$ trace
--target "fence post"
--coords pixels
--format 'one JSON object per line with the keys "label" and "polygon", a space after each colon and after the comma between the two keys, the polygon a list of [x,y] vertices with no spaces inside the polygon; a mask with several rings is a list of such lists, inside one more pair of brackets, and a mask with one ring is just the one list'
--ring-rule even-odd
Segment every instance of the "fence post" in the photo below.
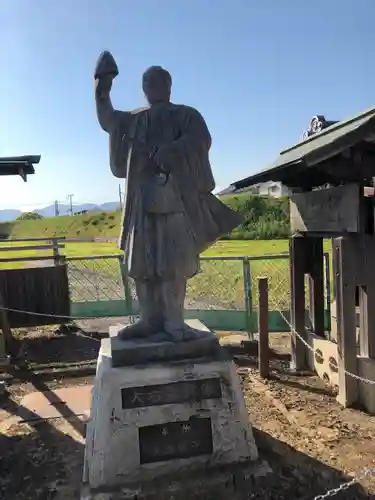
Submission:
{"label": "fence post", "polygon": [[7,310],[3,309],[5,305],[3,293],[0,290],[0,327],[2,331],[2,338],[0,341],[2,352],[0,352],[0,358],[4,359],[7,354],[16,355],[15,348],[15,341],[13,337],[12,331],[10,327]]}
{"label": "fence post", "polygon": [[269,338],[268,315],[268,278],[258,278],[258,333],[259,337],[258,342],[259,371],[262,378],[269,378]]}
{"label": "fence post", "polygon": [[58,245],[61,238],[58,238],[54,237],[56,238],[51,238],[51,240],[53,251],[54,266],[58,266],[64,263],[65,257],[61,255],[60,254]]}
{"label": "fence post", "polygon": [[250,340],[254,340],[253,329],[253,305],[252,301],[251,280],[251,271],[250,260],[247,256],[243,260],[243,270],[244,288],[244,292],[245,312],[246,316],[245,320],[246,324],[246,330],[248,334]]}

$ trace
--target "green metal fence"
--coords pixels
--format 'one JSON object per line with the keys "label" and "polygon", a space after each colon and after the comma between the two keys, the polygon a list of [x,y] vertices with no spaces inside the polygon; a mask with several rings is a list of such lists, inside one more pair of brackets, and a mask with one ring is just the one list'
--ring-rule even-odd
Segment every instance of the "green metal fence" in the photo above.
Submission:
{"label": "green metal fence", "polygon": [[[267,277],[269,285],[269,324],[271,332],[289,331],[289,327],[283,317],[289,318],[290,295],[289,255],[287,253],[274,255],[247,257],[201,257],[201,272],[189,281],[185,307],[185,318],[198,318],[213,330],[248,332],[250,336],[257,328],[257,277]],[[126,316],[136,315],[138,311],[134,283],[124,275],[121,255],[78,258],[67,258],[71,303],[71,315],[85,317]],[[324,254],[326,313],[326,327],[329,331],[330,303],[329,254]]]}

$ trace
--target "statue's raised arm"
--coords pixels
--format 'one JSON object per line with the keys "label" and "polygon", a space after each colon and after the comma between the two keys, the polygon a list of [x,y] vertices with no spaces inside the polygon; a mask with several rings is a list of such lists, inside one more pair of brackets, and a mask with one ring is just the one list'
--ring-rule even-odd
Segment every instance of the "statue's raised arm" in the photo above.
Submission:
{"label": "statue's raised arm", "polygon": [[124,142],[124,137],[128,131],[131,119],[131,113],[114,109],[111,100],[110,96],[113,80],[119,73],[117,65],[113,57],[110,52],[106,51],[99,56],[94,75],[95,81],[95,93],[96,109],[98,121],[102,129],[110,135],[110,162],[111,170],[114,176],[120,178],[126,178],[124,155],[124,149],[127,145]]}

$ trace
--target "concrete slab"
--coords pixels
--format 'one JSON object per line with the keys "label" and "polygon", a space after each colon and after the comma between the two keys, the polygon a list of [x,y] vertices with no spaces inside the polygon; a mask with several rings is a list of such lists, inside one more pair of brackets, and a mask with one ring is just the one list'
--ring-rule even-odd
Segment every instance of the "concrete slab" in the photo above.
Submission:
{"label": "concrete slab", "polygon": [[92,385],[83,385],[42,392],[33,392],[26,395],[21,401],[17,414],[24,422],[63,417],[68,418],[75,416],[86,418],[90,415]]}

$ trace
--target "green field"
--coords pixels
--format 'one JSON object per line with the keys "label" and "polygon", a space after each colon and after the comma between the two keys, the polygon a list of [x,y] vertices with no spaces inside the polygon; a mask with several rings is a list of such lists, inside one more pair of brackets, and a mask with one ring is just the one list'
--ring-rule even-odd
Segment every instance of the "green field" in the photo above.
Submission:
{"label": "green field", "polygon": [[[288,240],[258,240],[252,241],[231,240],[227,241],[219,241],[202,255],[201,272],[189,282],[188,293],[188,306],[192,308],[217,309],[244,309],[244,277],[242,257],[265,257],[254,261],[250,260],[251,284],[253,302],[257,303],[257,277],[266,276],[269,280],[269,299],[271,308],[288,308],[290,296],[288,249]],[[118,299],[121,295],[121,276],[119,272],[118,260],[110,257],[121,253],[114,243],[75,242],[66,244],[60,252],[68,258],[69,278],[72,284],[74,300]],[[1,268],[19,268],[32,266],[36,263],[27,262],[27,257],[44,256],[52,256],[52,252],[35,250],[17,251],[16,246],[30,244],[26,243],[2,242],[0,248],[0,258],[9,258],[22,257],[25,261],[0,263]],[[108,256],[108,258],[88,260],[84,258],[94,256]],[[223,260],[206,260],[210,257],[219,257]],[[268,258],[276,254],[284,254],[275,259]],[[329,242],[325,242],[325,251],[329,250]],[[3,247],[15,250],[1,252]],[[69,261],[69,258],[82,259]],[[229,257],[233,260],[224,260]],[[239,256],[238,260],[232,259]]]}
{"label": "green field", "polygon": [[[224,257],[229,256],[234,257],[257,256],[284,253],[288,252],[288,240],[255,240],[251,241],[237,240],[223,240],[218,242],[201,255],[206,256]],[[121,252],[115,243],[109,242],[71,242],[65,243],[61,241],[64,247],[59,251],[68,258],[73,257],[78,257],[108,255],[120,254]],[[16,247],[23,246],[37,246],[47,244],[47,242],[9,242],[5,240],[0,245],[0,258],[16,258],[21,257],[26,260],[29,257],[42,256],[52,256],[51,250],[43,250],[33,249],[18,251]],[[23,264],[16,262],[13,267],[23,267]],[[14,248],[14,250],[8,251],[1,251],[6,248]],[[1,267],[4,267],[4,263],[0,263]]]}
{"label": "green field", "polygon": [[[229,235],[228,239],[219,241],[204,253],[200,273],[189,281],[187,307],[210,309],[245,309],[244,280],[244,265],[242,257],[259,257],[250,262],[251,286],[253,302],[257,300],[257,277],[266,276],[269,280],[269,299],[271,308],[288,307],[290,296],[288,253],[288,240],[289,224],[288,203],[286,199],[277,200],[243,194],[223,198],[224,202],[242,215],[244,222]],[[75,301],[99,300],[121,298],[123,294],[118,260],[110,257],[120,253],[115,243],[97,242],[68,242],[60,252],[67,257],[69,279],[71,283],[71,295]],[[45,238],[52,237],[106,239],[115,240],[119,234],[121,215],[120,210],[111,212],[95,212],[74,216],[67,216],[38,220],[22,220],[0,224],[0,233],[11,239],[22,238]],[[4,240],[0,246],[0,258],[23,258],[22,262],[0,262],[0,269],[29,267],[31,265],[43,265],[42,261],[36,263],[26,262],[28,258],[39,256],[52,256],[52,251],[28,250],[19,251],[14,247],[18,245],[25,246],[29,243],[12,243]],[[84,257],[104,255],[109,258],[90,260]],[[276,254],[285,254],[276,259],[266,258]],[[223,260],[206,260],[210,257],[221,257]],[[9,251],[1,251],[3,247],[13,248]],[[325,250],[329,250],[328,241],[325,245]]]}

